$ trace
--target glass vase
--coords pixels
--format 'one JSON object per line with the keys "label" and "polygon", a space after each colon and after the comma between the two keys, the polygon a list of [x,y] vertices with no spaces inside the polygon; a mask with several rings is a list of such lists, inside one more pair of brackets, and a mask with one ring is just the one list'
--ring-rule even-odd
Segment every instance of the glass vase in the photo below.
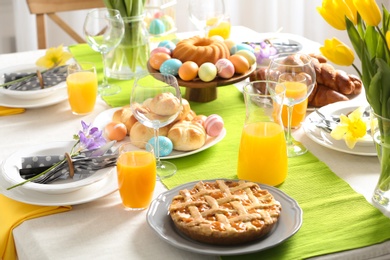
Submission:
{"label": "glass vase", "polygon": [[147,71],[147,62],[148,62],[150,53],[148,37],[148,33],[144,25],[144,14],[139,16],[129,17],[122,17],[125,25],[125,31],[124,36],[119,46],[114,49],[106,55],[106,76],[115,79],[126,80],[134,78],[136,75]]}
{"label": "glass vase", "polygon": [[378,208],[388,216],[390,213],[390,119],[381,116],[376,114],[375,112],[371,111],[371,132],[376,148],[379,160],[381,166],[381,170],[378,182],[375,188],[373,196],[373,201]]}

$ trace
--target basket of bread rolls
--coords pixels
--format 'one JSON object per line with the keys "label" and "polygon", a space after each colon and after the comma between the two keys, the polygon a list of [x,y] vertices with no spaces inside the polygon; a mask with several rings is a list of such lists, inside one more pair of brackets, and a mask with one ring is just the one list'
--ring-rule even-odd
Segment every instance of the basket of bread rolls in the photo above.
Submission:
{"label": "basket of bread rolls", "polygon": [[[316,73],[316,83],[312,92],[308,98],[308,105],[312,107],[321,107],[336,102],[349,100],[360,94],[362,90],[362,81],[355,75],[346,73],[344,70],[336,69],[332,65],[328,63],[326,58],[319,54],[310,54]],[[266,80],[266,67],[259,67],[250,76],[250,81],[262,80]]]}
{"label": "basket of bread rolls", "polygon": [[[170,124],[159,129],[159,136],[171,142],[171,151],[187,152],[196,150],[203,147],[209,139],[213,139],[221,134],[224,129],[224,122],[220,115],[214,114],[208,116],[204,115],[197,115],[191,108],[188,100],[182,98],[182,108],[177,118]],[[131,142],[137,141],[150,142],[154,135],[154,130],[141,124],[134,116],[129,105],[120,108],[113,113],[112,121],[107,124],[104,129],[105,137],[111,140],[121,141],[128,136]],[[168,156],[169,154],[161,154],[161,146],[160,148],[160,156]],[[154,106],[159,106],[163,104],[150,104]],[[155,102],[163,102],[161,99]]]}

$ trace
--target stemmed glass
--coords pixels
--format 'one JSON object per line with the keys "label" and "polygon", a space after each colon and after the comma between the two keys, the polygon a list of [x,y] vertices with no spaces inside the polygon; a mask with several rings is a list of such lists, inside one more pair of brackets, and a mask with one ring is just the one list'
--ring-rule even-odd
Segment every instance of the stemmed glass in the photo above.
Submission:
{"label": "stemmed glass", "polygon": [[206,37],[208,30],[219,25],[220,22],[224,19],[225,13],[225,5],[224,0],[190,0],[188,5],[189,17],[192,23],[196,26],[198,30],[202,31],[204,37],[205,35]]}
{"label": "stemmed glass", "polygon": [[89,12],[86,17],[83,28],[87,43],[90,45],[93,50],[101,53],[103,64],[103,78],[102,82],[99,86],[99,94],[102,96],[107,96],[117,94],[122,89],[116,85],[109,84],[106,75],[106,69],[105,58],[106,54],[119,45],[124,35],[124,22],[118,10],[101,8],[99,9],[94,9]]}
{"label": "stemmed glass", "polygon": [[275,56],[271,61],[268,68],[266,76],[268,80],[283,82],[286,87],[286,96],[284,100],[284,104],[287,108],[287,131],[286,136],[288,157],[293,157],[301,155],[307,152],[307,148],[302,144],[294,139],[291,134],[291,128],[293,109],[295,105],[305,101],[311,93],[314,87],[316,80],[316,73],[309,55],[298,53],[282,53]]}
{"label": "stemmed glass", "polygon": [[173,122],[177,117],[182,108],[181,101],[181,94],[178,82],[174,76],[169,74],[151,73],[149,74],[142,74],[135,78],[130,101],[130,106],[134,116],[140,123],[154,130],[154,146],[157,168],[157,175],[159,179],[167,178],[175,174],[177,170],[176,166],[170,162],[160,160],[160,151],[158,138],[159,134],[159,128],[163,127]]}

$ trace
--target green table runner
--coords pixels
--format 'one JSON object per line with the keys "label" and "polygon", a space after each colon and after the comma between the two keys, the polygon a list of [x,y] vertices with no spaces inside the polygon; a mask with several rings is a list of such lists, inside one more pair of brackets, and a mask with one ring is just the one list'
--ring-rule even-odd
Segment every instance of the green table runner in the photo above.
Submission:
{"label": "green table runner", "polygon": [[[283,243],[275,247],[264,251],[243,256],[226,256],[222,259],[300,259],[352,249],[373,245],[390,239],[390,219],[386,217],[378,210],[366,201],[364,197],[356,192],[344,181],[337,176],[323,163],[310,153],[289,160],[289,170],[287,180],[278,187],[297,201],[303,210],[303,224],[300,230],[292,237]],[[176,175],[162,182],[169,188],[195,180],[222,178],[237,179],[236,171],[239,142],[245,114],[245,107],[242,95],[234,86],[226,86],[218,89],[218,99],[208,103],[197,103],[191,102],[191,108],[198,114],[208,115],[215,113],[223,117],[227,133],[225,138],[218,144],[202,152],[186,157],[171,160],[179,169]],[[98,69],[101,73],[101,58],[86,45],[76,45],[69,48],[77,60],[92,61],[99,65]],[[122,106],[129,103],[132,81],[115,81],[123,87],[123,92],[115,96],[104,98],[110,106]]]}

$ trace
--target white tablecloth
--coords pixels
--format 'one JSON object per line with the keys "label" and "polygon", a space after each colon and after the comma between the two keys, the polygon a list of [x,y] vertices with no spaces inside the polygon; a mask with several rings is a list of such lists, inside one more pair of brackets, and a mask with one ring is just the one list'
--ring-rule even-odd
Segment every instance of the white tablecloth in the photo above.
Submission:
{"label": "white tablecloth", "polygon": [[[216,259],[217,257],[186,252],[176,248],[159,239],[148,226],[145,220],[146,211],[136,212],[129,212],[122,209],[118,191],[89,203],[74,205],[72,211],[26,221],[13,231],[19,259],[122,259]],[[48,142],[72,140],[72,136],[80,127],[80,119],[91,123],[98,114],[110,107],[99,99],[93,113],[85,116],[77,116],[72,114],[67,101],[45,108],[27,109],[25,113],[17,115],[0,117],[0,160],[7,158],[10,154],[27,146]],[[300,128],[294,135],[299,140],[303,142],[314,155],[324,162],[339,176],[348,182],[355,191],[364,195],[369,202],[378,177],[379,169],[379,163],[376,157],[359,156],[333,151],[311,141]],[[390,241],[379,245],[328,256],[320,258],[367,259],[390,259],[390,254]],[[0,56],[0,70],[14,65],[32,63],[45,52],[35,51],[26,53],[6,54]],[[274,34],[258,34],[244,27],[234,27],[232,33],[232,39],[238,38],[244,41],[258,41]],[[306,52],[317,51],[319,44],[295,35],[281,34],[280,36],[296,40],[304,44]],[[165,189],[162,184],[158,182],[155,193],[155,197]]]}

